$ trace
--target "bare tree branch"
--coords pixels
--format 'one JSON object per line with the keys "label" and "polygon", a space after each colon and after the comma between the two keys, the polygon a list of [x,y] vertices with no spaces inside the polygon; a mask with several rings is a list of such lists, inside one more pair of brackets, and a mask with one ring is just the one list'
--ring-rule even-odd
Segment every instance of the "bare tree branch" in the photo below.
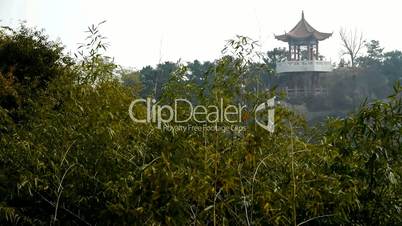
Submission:
{"label": "bare tree branch", "polygon": [[346,29],[342,28],[339,33],[342,43],[342,48],[343,46],[342,53],[344,55],[348,55],[350,58],[351,62],[351,66],[354,67],[355,65],[355,61],[364,45],[365,41],[364,40],[363,33],[359,32],[358,32],[356,28],[354,31],[350,30],[347,31]]}

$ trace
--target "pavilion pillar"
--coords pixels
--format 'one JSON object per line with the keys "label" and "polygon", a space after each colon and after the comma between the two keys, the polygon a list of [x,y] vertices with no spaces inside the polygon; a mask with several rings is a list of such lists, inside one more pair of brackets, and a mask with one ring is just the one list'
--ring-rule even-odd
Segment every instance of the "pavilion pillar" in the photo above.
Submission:
{"label": "pavilion pillar", "polygon": [[319,47],[318,42],[317,40],[316,45],[316,56],[315,56],[317,61],[318,59],[319,61],[319,49],[318,45]]}
{"label": "pavilion pillar", "polygon": [[315,58],[315,54],[314,49],[315,51],[314,45],[311,45],[310,54],[311,57],[310,60],[314,60]]}

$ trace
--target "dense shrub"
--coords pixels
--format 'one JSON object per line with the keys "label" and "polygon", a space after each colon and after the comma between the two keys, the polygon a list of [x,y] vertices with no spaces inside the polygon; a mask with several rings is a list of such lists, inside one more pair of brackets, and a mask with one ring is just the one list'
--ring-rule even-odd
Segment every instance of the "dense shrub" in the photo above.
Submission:
{"label": "dense shrub", "polygon": [[[401,110],[400,85],[395,87],[395,95],[385,101],[363,106],[359,111],[345,119],[333,119],[319,129],[308,128],[302,118],[280,106],[276,108],[276,133],[269,133],[250,122],[244,125],[248,128],[243,133],[219,132],[164,131],[151,124],[134,124],[128,116],[128,107],[133,99],[138,97],[138,86],[134,83],[135,89],[122,85],[112,73],[116,67],[110,60],[102,56],[96,46],[72,64],[57,64],[57,72],[53,71],[52,64],[35,80],[46,85],[35,97],[21,96],[24,100],[30,99],[30,109],[19,112],[27,119],[22,124],[15,121],[6,106],[0,105],[0,224],[43,225],[51,224],[66,225],[287,225],[397,225],[402,223],[401,214]],[[249,45],[247,38],[233,43],[233,57],[225,56],[215,62],[201,80],[184,79],[189,69],[180,65],[173,71],[169,79],[159,90],[161,103],[171,103],[175,97],[187,98],[203,104],[219,103],[221,97],[226,103],[241,102],[253,106],[275,94],[244,89],[250,67],[246,54],[238,44]],[[62,53],[43,44],[40,51],[55,56],[52,61],[63,58]],[[2,34],[2,42],[13,39],[18,33]],[[3,72],[2,79],[7,81],[6,73],[15,78],[14,71]],[[36,60],[26,66],[38,71]],[[144,109],[137,107],[135,114],[145,114]],[[26,37],[30,43],[37,39],[36,35]],[[11,60],[5,57],[0,64],[6,65]],[[12,64],[20,65],[18,54]],[[248,108],[247,115],[253,115],[253,108]],[[37,83],[20,83],[27,87]]]}

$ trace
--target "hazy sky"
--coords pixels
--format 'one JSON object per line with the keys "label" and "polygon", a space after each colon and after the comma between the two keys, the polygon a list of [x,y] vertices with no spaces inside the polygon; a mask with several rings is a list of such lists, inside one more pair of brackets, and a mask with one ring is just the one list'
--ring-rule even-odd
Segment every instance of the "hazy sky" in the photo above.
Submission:
{"label": "hazy sky", "polygon": [[402,18],[402,2],[395,0],[374,1],[350,0],[324,1],[312,0],[300,0],[296,1],[282,0],[273,1],[263,0],[250,0],[246,1],[228,0],[197,0],[143,0],[139,1],[107,0],[0,0],[0,25],[16,26],[21,20],[26,20],[28,25],[43,28],[52,39],[60,38],[70,51],[75,51],[78,43],[83,42],[85,37],[84,32],[88,25],[107,20],[106,24],[102,25],[101,30],[102,34],[108,37],[108,41],[111,45],[107,55],[115,57],[116,62],[122,65],[139,68],[146,65],[154,65],[160,61],[190,61],[197,59],[203,61],[216,59],[221,55],[220,51],[224,46],[226,40],[232,38],[237,34],[244,35],[260,41],[262,52],[274,48],[287,45],[274,39],[274,34],[281,34],[291,29],[300,19],[302,10],[304,10],[306,20],[319,31],[326,32],[335,32],[332,38],[320,43],[320,52],[333,61],[338,61],[340,54],[340,42],[338,32],[341,27],[353,29],[358,29],[364,33],[366,39],[376,39],[388,50],[398,49],[402,50],[401,26]]}

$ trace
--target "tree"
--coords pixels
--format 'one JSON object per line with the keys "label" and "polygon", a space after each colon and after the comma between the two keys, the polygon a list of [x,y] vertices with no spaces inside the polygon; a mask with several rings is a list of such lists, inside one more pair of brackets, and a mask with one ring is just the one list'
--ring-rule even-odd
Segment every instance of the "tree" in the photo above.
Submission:
{"label": "tree", "polygon": [[275,69],[277,63],[282,61],[286,59],[288,54],[287,50],[284,48],[274,48],[274,49],[267,52],[263,59],[266,64],[272,68]]}
{"label": "tree", "polygon": [[355,60],[358,62],[359,66],[366,67],[371,67],[380,66],[383,60],[384,55],[383,52],[384,48],[381,47],[379,41],[375,40],[371,40],[371,41],[365,44],[365,46],[367,50],[367,55],[365,56],[359,57]]}
{"label": "tree", "polygon": [[351,62],[351,66],[354,67],[355,65],[355,61],[364,46],[365,41],[362,33],[358,33],[357,29],[353,31],[351,30],[348,31],[344,29],[341,29],[339,33],[342,43],[342,47],[343,47],[342,51],[342,55],[348,55],[350,58]]}
{"label": "tree", "polygon": [[121,77],[121,81],[123,84],[124,85],[130,88],[131,88],[134,93],[137,93],[143,88],[142,85],[140,77],[141,76],[139,72],[127,69],[122,69],[119,73]]}
{"label": "tree", "polygon": [[48,37],[41,31],[29,28],[22,24],[19,28],[14,30],[4,26],[0,30],[0,107],[7,109],[9,115],[17,122],[23,122],[29,117],[33,117],[32,112],[28,113],[26,112],[31,104],[35,101],[40,93],[47,89],[49,83],[53,80],[58,78],[64,73],[68,73],[68,69],[72,64],[72,58],[63,54],[63,47],[61,43],[48,40]]}
{"label": "tree", "polygon": [[347,61],[346,63],[345,59],[341,58],[338,64],[338,68],[343,68],[347,66]]}
{"label": "tree", "polygon": [[402,52],[398,50],[393,51],[384,53],[384,59],[383,64],[382,71],[387,77],[390,81],[391,83],[398,80],[401,81],[402,79]]}
{"label": "tree", "polygon": [[166,62],[162,64],[158,64],[156,68],[150,67],[152,66],[147,66],[140,70],[141,78],[141,82],[143,83],[144,87],[142,91],[142,96],[152,96],[157,98],[160,97],[162,88],[165,83],[169,80],[171,73],[177,69],[177,65],[174,63],[170,62]]}

